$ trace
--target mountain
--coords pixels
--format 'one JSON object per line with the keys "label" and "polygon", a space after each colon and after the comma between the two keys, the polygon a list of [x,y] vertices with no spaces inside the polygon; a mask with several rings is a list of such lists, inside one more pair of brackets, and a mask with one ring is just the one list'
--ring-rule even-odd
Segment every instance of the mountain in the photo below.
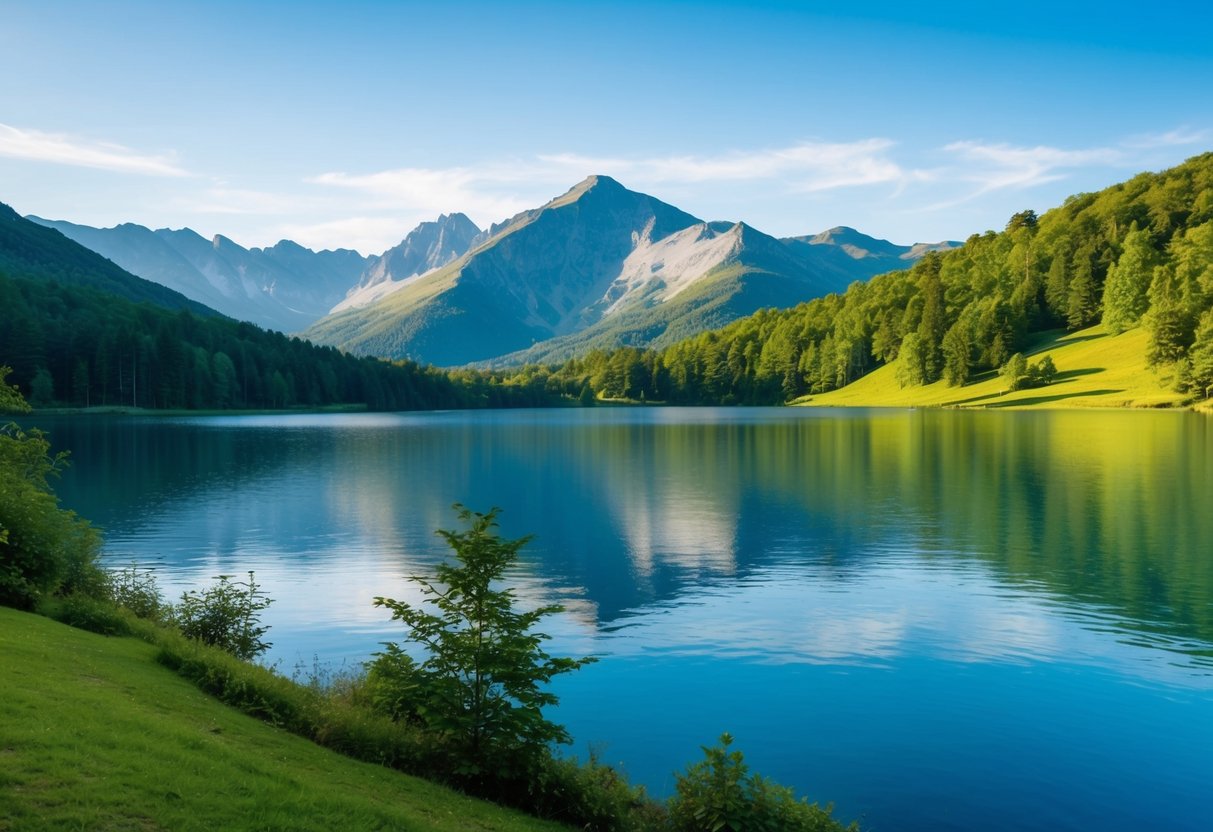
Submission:
{"label": "mountain", "polygon": [[844,286],[855,280],[864,280],[886,272],[907,268],[930,251],[945,251],[962,246],[960,241],[946,241],[938,243],[919,243],[909,246],[898,245],[885,240],[872,237],[846,226],[838,226],[815,235],[785,238],[780,240],[800,257],[804,258],[816,268],[846,281]]}
{"label": "mountain", "polygon": [[342,300],[367,267],[369,259],[351,250],[315,252],[287,240],[269,248],[246,249],[220,234],[208,240],[191,230],[150,229],[130,223],[104,229],[30,216],[31,221],[56,230],[134,274],[173,289],[230,316],[276,330],[295,333],[317,319]]}
{"label": "mountain", "polygon": [[402,287],[405,281],[441,267],[466,253],[482,232],[465,214],[456,213],[449,215],[442,215],[435,221],[421,223],[396,246],[378,257],[371,258],[358,283],[331,311],[336,312],[368,305]]}
{"label": "mountain", "polygon": [[0,203],[0,273],[15,278],[87,287],[99,290],[136,302],[146,302],[170,310],[187,310],[199,315],[210,317],[218,315],[216,311],[167,287],[131,274],[89,248],[70,239],[58,231],[27,220],[7,205]]}
{"label": "mountain", "polygon": [[[909,266],[848,286],[847,291],[784,309],[767,309],[654,352],[624,348],[592,352],[540,373],[531,368],[503,378],[506,384],[536,383],[588,403],[598,398],[686,404],[778,404],[806,396],[821,405],[968,407],[1169,406],[1213,402],[1213,152],[1158,173],[1144,173],[1096,193],[1077,194],[1040,216],[1030,209],[1013,214],[1003,231],[971,235],[960,248],[925,253]],[[815,237],[800,239],[801,249],[861,260],[913,257],[931,245],[902,250],[842,228]]]}
{"label": "mountain", "polygon": [[466,253],[435,271],[408,279],[386,295],[358,307],[347,304],[305,331],[305,337],[358,353],[417,360],[447,366],[479,362],[555,361],[592,348],[626,344],[657,345],[726,323],[765,306],[787,306],[843,288],[910,250],[897,246],[870,258],[825,252],[842,246],[804,240],[781,241],[742,223],[706,222],[648,195],[629,190],[608,176],[590,176],[565,194],[481,233]]}

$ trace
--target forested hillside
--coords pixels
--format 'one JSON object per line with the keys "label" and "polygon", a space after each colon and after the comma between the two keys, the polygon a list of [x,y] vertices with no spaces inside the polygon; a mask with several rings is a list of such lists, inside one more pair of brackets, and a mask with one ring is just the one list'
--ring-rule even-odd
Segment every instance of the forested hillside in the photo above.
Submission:
{"label": "forested hillside", "polygon": [[392,363],[353,356],[241,322],[197,316],[187,311],[171,312],[147,303],[137,304],[88,288],[12,278],[0,274],[0,363],[13,366],[12,378],[35,405],[108,406],[197,409],[314,407],[337,404],[356,404],[379,410],[529,405],[516,388],[493,385],[479,373],[454,375],[406,361]]}
{"label": "forested hillside", "polygon": [[776,403],[840,388],[878,367],[895,362],[898,382],[908,387],[940,381],[960,387],[979,374],[1002,368],[1041,332],[1062,328],[1074,331],[1101,322],[1112,335],[1140,325],[1148,332],[1145,361],[1177,378],[1177,385],[1197,399],[1209,396],[1213,385],[1213,152],[1158,174],[1145,173],[1098,193],[1077,195],[1039,217],[1030,210],[1013,215],[1003,231],[974,234],[958,250],[929,254],[910,269],[886,274],[787,311],[764,310],[724,328],[681,341],[659,352],[624,349],[593,353],[555,369],[527,368],[519,374],[564,393],[688,403]]}
{"label": "forested hillside", "polygon": [[173,291],[141,279],[51,230],[31,223],[0,204],[0,365],[12,366],[12,379],[35,405],[116,406],[151,408],[280,408],[351,404],[386,410],[519,405],[546,403],[545,392],[498,384],[482,373],[450,374],[407,361],[391,362],[356,357],[223,317]]}
{"label": "forested hillside", "polygon": [[217,312],[169,288],[132,275],[99,254],[67,238],[58,231],[26,220],[6,204],[0,203],[0,274],[54,281],[65,284],[91,287],[134,301],[146,301],[168,309],[187,309],[204,316],[215,316]]}

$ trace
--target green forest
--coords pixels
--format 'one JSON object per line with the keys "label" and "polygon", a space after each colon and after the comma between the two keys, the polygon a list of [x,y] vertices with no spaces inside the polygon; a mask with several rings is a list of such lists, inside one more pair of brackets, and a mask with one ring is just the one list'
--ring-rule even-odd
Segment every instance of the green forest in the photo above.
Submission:
{"label": "green forest", "polygon": [[38,408],[53,405],[131,407],[165,409],[275,409],[354,404],[377,410],[507,407],[533,403],[517,385],[496,383],[480,372],[446,372],[406,361],[388,362],[349,354],[226,318],[198,316],[187,310],[172,311],[147,303],[136,303],[87,287],[0,276],[0,307],[6,311],[0,326],[0,356],[13,370],[11,378]]}

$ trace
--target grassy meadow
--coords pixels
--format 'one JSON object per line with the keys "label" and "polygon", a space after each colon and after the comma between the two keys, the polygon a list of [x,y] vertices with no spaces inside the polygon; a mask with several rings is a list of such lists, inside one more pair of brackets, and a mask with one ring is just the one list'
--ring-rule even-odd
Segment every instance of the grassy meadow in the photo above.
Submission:
{"label": "grassy meadow", "polygon": [[0,607],[0,830],[295,830],[500,830],[504,832],[553,832],[564,827],[479,801],[387,768],[352,760],[225,706],[154,660],[157,648],[134,638],[106,638],[35,615]]}
{"label": "grassy meadow", "polygon": [[1144,360],[1148,332],[1141,326],[1112,337],[1099,325],[1075,332],[1047,334],[1025,354],[1032,365],[1050,354],[1059,372],[1055,381],[1047,386],[1008,391],[1006,383],[997,373],[983,373],[973,383],[953,388],[941,380],[928,385],[902,388],[896,380],[896,362],[886,365],[847,386],[829,393],[802,397],[793,404],[817,406],[1025,408],[1172,407],[1184,405],[1189,397],[1173,390],[1173,377],[1149,368]]}

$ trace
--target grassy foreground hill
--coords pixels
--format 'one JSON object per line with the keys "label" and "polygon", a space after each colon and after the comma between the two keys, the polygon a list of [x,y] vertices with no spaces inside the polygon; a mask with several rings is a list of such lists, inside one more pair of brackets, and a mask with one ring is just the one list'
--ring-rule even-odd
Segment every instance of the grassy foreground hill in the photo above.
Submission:
{"label": "grassy foreground hill", "polygon": [[133,638],[105,638],[31,614],[0,607],[0,830],[84,829],[93,830],[322,830],[345,829],[439,830],[500,830],[504,832],[556,832],[564,827],[466,797],[442,787],[383,767],[354,761],[224,706],[153,660],[157,648]]}
{"label": "grassy foreground hill", "polygon": [[1113,336],[1100,325],[1070,333],[1046,333],[1026,354],[1030,363],[1050,355],[1058,370],[1058,376],[1050,385],[1008,391],[1006,381],[997,373],[987,372],[965,386],[949,386],[942,380],[922,386],[901,386],[896,377],[896,365],[888,363],[839,390],[798,398],[793,404],[816,406],[1019,408],[1130,407],[1175,407],[1191,398],[1174,390],[1174,379],[1165,369],[1154,370],[1147,366],[1145,355],[1149,333],[1140,327]]}

